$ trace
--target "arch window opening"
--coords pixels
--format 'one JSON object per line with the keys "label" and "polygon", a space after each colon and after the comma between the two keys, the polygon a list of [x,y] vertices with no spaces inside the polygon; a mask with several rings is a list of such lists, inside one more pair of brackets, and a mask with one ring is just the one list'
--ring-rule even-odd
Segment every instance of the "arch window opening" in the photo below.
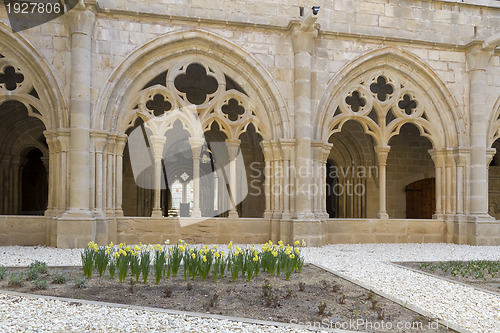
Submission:
{"label": "arch window opening", "polygon": [[[260,144],[263,139],[259,129],[259,122],[254,112],[255,106],[241,86],[215,66],[199,62],[178,63],[151,80],[140,91],[132,109],[136,116],[128,120],[127,140],[123,163],[123,215],[132,216],[229,217],[262,217],[265,207],[263,183],[256,185],[256,192],[249,193],[247,175],[253,170],[261,171],[256,177],[263,177],[264,159]],[[158,150],[162,149],[161,157]]]}

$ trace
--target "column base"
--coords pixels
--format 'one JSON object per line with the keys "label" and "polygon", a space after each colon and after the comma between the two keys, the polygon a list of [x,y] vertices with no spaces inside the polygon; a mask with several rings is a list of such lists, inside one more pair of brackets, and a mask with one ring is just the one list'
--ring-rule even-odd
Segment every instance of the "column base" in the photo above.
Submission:
{"label": "column base", "polygon": [[56,225],[56,246],[60,248],[82,248],[86,247],[89,241],[95,241],[96,233],[96,219],[75,218],[63,217],[58,219]]}
{"label": "column base", "polygon": [[310,211],[304,211],[302,212],[296,212],[295,220],[314,220],[315,218],[314,214]]}
{"label": "column base", "polygon": [[200,218],[202,217],[201,212],[200,210],[193,210],[191,213],[191,218]]}
{"label": "column base", "polygon": [[327,225],[320,220],[313,220],[309,219],[305,220],[297,219],[292,219],[292,227],[293,233],[289,243],[299,240],[301,241],[304,240],[308,246],[321,246],[325,245],[325,234],[324,229]]}
{"label": "column base", "polygon": [[237,210],[230,210],[228,216],[228,218],[236,219],[240,217],[239,216]]}
{"label": "column base", "polygon": [[380,212],[378,213],[377,214],[377,218],[380,219],[389,219],[389,215],[385,212]]}
{"label": "column base", "polygon": [[163,217],[163,213],[161,209],[153,209],[151,217],[157,218],[162,217]]}
{"label": "column base", "polygon": [[84,209],[70,208],[70,209],[66,211],[62,214],[61,218],[74,219],[83,219],[92,218],[93,216],[93,212],[88,209]]}
{"label": "column base", "polygon": [[265,219],[271,219],[273,214],[273,213],[269,211],[265,211],[267,212],[264,212],[263,217]]}

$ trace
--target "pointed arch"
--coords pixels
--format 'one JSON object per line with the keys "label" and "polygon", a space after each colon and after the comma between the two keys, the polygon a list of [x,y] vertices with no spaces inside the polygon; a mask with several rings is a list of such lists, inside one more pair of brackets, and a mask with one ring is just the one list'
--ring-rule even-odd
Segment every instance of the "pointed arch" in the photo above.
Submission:
{"label": "pointed arch", "polygon": [[489,125],[488,129],[487,146],[489,148],[491,148],[493,144],[496,140],[500,138],[500,96],[499,96],[495,103],[488,123]]}
{"label": "pointed arch", "polygon": [[[347,65],[329,82],[325,93],[319,103],[315,121],[317,139],[327,140],[335,126],[344,122],[337,111],[338,106],[345,104],[346,92],[353,92],[363,85],[368,85],[364,81],[371,73],[375,77],[387,77],[392,76],[397,82],[394,87],[394,94],[401,93],[403,85],[411,86],[411,95],[418,96],[418,102],[424,105],[423,111],[418,111],[418,117],[409,114],[404,122],[393,120],[387,123],[390,133],[377,133],[371,129],[373,121],[369,115],[372,111],[372,105],[368,103],[366,108],[358,113],[354,112],[348,116],[361,122],[370,135],[374,136],[378,144],[385,143],[393,136],[404,123],[409,122],[416,124],[422,135],[430,139],[434,146],[440,148],[466,145],[466,130],[464,122],[464,115],[460,113],[455,100],[438,75],[428,66],[417,57],[409,53],[393,47],[387,47],[366,53]],[[380,104],[385,113],[390,112],[388,103],[382,101]],[[372,93],[361,89],[361,94]],[[380,115],[380,110],[376,112]]]}
{"label": "pointed arch", "polygon": [[285,104],[269,72],[254,58],[240,47],[222,38],[207,32],[199,30],[191,30],[169,33],[160,37],[143,46],[128,56],[112,74],[107,85],[98,100],[94,114],[93,127],[119,132],[123,129],[119,121],[128,106],[132,103],[127,93],[144,87],[153,78],[166,69],[165,65],[177,59],[188,58],[217,66],[248,93],[249,98],[256,104],[255,112],[261,126],[263,134],[267,139],[291,138],[293,134],[292,127]]}
{"label": "pointed arch", "polygon": [[0,53],[3,54],[10,64],[20,69],[23,74],[28,77],[30,82],[38,95],[39,99],[34,98],[28,94],[23,98],[19,98],[14,94],[8,94],[0,96],[0,100],[4,101],[11,100],[17,100],[24,104],[31,104],[35,109],[32,115],[41,119],[47,130],[52,130],[69,127],[68,111],[58,83],[46,61],[19,33],[14,34],[10,28],[4,24],[0,22]]}

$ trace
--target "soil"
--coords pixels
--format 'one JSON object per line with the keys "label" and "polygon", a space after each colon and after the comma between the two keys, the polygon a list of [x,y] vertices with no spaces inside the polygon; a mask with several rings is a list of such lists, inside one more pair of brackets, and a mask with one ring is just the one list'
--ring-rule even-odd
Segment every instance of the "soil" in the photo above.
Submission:
{"label": "soil", "polygon": [[[420,266],[421,262],[400,262],[394,264],[397,264],[403,266],[408,267],[424,272],[440,277],[444,277],[448,279],[470,285],[470,286],[484,289],[498,293],[500,293],[500,274],[497,274],[494,278],[489,275],[485,275],[485,279],[472,277],[468,276],[463,277],[459,274],[455,275],[457,276],[452,275],[450,271],[444,271],[438,268],[433,270],[422,268]],[[425,262],[432,264],[438,264],[441,262]]]}
{"label": "soil", "polygon": [[[8,276],[12,273],[28,270],[20,268],[9,268],[5,279],[0,281],[0,288],[20,292],[117,303],[215,314],[306,325],[324,328],[339,328],[369,332],[406,332],[410,331],[427,332],[449,332],[453,330],[437,325],[437,321],[422,316],[401,305],[384,298],[337,276],[312,265],[305,264],[301,273],[292,273],[288,282],[284,275],[277,277],[262,272],[249,283],[246,278],[239,276],[234,283],[227,274],[215,282],[209,276],[205,282],[200,277],[184,280],[182,266],[177,277],[164,278],[156,286],[152,270],[146,285],[140,280],[135,284],[135,278],[127,277],[126,282],[120,283],[116,274],[112,281],[107,273],[102,277],[98,277],[97,270],[91,279],[87,280],[87,288],[76,288],[74,281],[84,275],[81,267],[50,268],[41,278],[48,281],[47,290],[33,290],[33,281],[25,281],[21,287],[8,287]],[[68,281],[65,285],[51,283],[53,275],[58,272],[68,273]],[[271,286],[271,297],[267,299],[263,294],[266,278]],[[319,302],[327,302],[323,314],[319,314],[318,307]],[[299,290],[299,282],[304,282],[304,291]]]}

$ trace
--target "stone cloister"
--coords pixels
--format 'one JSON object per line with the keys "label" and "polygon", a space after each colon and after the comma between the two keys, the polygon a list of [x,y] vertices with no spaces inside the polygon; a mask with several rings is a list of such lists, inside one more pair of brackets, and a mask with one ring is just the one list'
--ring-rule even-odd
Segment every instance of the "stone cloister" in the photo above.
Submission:
{"label": "stone cloister", "polygon": [[[194,1],[158,1],[150,6],[138,1],[102,1],[82,1],[66,14],[44,24],[14,34],[2,4],[0,14],[0,244],[82,247],[90,240],[104,242],[152,243],[181,238],[191,242],[258,242],[304,239],[310,244],[382,242],[443,242],[478,245],[500,245],[500,141],[500,4],[489,1],[367,1],[339,3],[302,1],[273,3],[216,1],[212,8],[209,3]],[[318,15],[309,13],[312,5],[322,5]]]}

